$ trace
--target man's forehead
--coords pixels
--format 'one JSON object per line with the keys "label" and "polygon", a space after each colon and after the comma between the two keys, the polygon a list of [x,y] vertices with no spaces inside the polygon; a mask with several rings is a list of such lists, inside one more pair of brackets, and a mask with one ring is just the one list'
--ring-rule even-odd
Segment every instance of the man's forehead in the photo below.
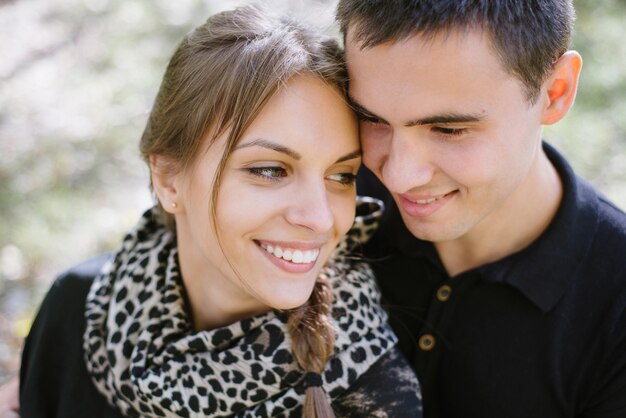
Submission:
{"label": "man's forehead", "polygon": [[526,97],[523,86],[519,79],[504,70],[499,58],[483,42],[481,34],[473,33],[468,36],[458,34],[433,41],[420,39],[415,37],[362,49],[350,38],[346,45],[346,58],[350,79],[349,90],[350,96],[360,113],[387,120],[395,125],[421,125],[435,116],[440,119],[453,115],[455,120],[476,121],[488,119],[490,115],[495,114],[504,102],[520,102],[526,104]]}
{"label": "man's forehead", "polygon": [[420,31],[409,32],[396,36],[392,36],[386,39],[374,43],[367,41],[367,34],[361,32],[361,27],[356,24],[351,24],[344,35],[344,42],[346,50],[350,49],[352,50],[356,49],[364,51],[383,45],[389,46],[392,45],[406,45],[412,43],[419,43],[425,47],[438,46],[448,43],[462,44],[468,37],[473,37],[477,39],[496,54],[494,48],[491,33],[488,29],[481,25],[459,26],[444,28],[438,30],[426,32]]}
{"label": "man's forehead", "polygon": [[[473,72],[479,76],[487,74],[493,79],[499,81],[507,79],[513,79],[520,83],[518,77],[507,70],[500,55],[496,52],[488,32],[479,27],[472,29],[461,29],[438,33],[431,36],[418,33],[404,38],[392,40],[372,46],[364,46],[363,42],[356,37],[355,29],[351,26],[347,30],[345,43],[346,61],[351,81],[355,82],[366,73],[378,73],[375,82],[378,78],[387,76],[383,68],[393,71],[396,67],[403,66],[408,71],[425,74],[452,70],[449,72],[461,71],[455,76],[450,76],[450,83],[465,73]],[[409,72],[404,79],[410,79],[411,73]]]}

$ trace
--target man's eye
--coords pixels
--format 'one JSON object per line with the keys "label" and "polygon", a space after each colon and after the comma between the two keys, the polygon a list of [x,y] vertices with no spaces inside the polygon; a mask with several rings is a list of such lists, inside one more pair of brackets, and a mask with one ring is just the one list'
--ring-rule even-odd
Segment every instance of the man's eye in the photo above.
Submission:
{"label": "man's eye", "polygon": [[287,172],[284,168],[280,167],[251,167],[246,170],[254,176],[259,177],[266,180],[273,181],[277,181],[279,178],[287,176]]}
{"label": "man's eye", "polygon": [[434,127],[431,129],[437,133],[447,136],[456,136],[461,135],[467,132],[467,129],[465,128],[442,127]]}
{"label": "man's eye", "polygon": [[356,175],[352,173],[336,173],[338,174],[333,174],[327,177],[330,180],[345,186],[351,186],[355,183],[356,179]]}
{"label": "man's eye", "polygon": [[358,118],[360,122],[365,122],[376,125],[382,123],[381,120],[373,116],[366,115],[362,114],[360,114],[359,113]]}

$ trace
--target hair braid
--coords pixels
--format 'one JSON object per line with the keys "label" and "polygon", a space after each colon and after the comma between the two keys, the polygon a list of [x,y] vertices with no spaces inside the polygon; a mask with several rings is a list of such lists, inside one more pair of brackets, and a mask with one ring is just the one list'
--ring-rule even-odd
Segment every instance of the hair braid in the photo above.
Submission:
{"label": "hair braid", "polygon": [[[332,288],[328,277],[323,272],[319,275],[309,300],[304,305],[290,311],[288,323],[289,333],[292,339],[292,350],[299,365],[307,372],[322,373],[328,359],[333,354],[335,339],[335,330],[330,320],[331,308],[333,300]],[[335,416],[322,387],[312,386],[306,388],[303,409],[303,418],[334,418]]]}

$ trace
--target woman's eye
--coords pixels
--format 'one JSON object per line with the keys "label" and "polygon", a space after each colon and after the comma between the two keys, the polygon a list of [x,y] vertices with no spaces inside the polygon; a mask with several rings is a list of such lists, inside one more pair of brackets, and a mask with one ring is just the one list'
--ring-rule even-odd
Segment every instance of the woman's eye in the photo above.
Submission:
{"label": "woman's eye", "polygon": [[353,186],[356,180],[356,175],[352,173],[336,173],[338,174],[333,174],[327,177],[330,180],[346,186]]}
{"label": "woman's eye", "polygon": [[260,178],[271,181],[276,181],[280,178],[287,176],[287,172],[284,168],[276,166],[277,167],[251,167],[247,169],[249,173]]}

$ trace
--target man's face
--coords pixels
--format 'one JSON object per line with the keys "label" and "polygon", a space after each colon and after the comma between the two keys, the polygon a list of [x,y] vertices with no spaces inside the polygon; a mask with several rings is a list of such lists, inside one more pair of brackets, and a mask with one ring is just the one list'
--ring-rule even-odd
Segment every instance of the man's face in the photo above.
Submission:
{"label": "man's face", "polygon": [[533,202],[532,187],[527,187],[538,170],[538,156],[541,152],[541,118],[546,102],[540,97],[536,104],[529,104],[519,80],[506,72],[492,51],[486,33],[475,30],[427,39],[418,36],[361,50],[349,31],[346,44],[347,61],[350,78],[350,96],[360,114],[360,125],[364,162],[381,180],[392,193],[407,227],[416,237],[437,243],[466,238],[488,238],[495,225],[501,226],[509,222],[523,222],[524,208],[518,202]]}

